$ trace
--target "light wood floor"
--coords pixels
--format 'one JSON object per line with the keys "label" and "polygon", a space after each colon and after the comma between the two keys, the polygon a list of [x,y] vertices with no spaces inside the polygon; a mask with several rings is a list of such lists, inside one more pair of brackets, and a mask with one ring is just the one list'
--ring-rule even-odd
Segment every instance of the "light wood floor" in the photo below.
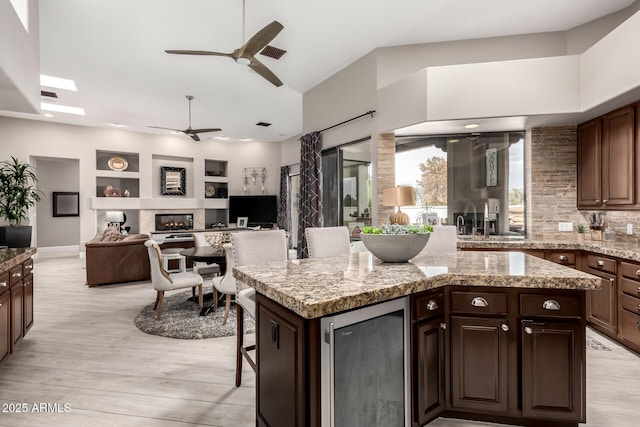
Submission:
{"label": "light wood floor", "polygon": [[[150,283],[142,283],[89,288],[85,286],[84,261],[75,257],[59,258],[40,258],[35,261],[35,324],[13,355],[0,369],[0,411],[5,403],[27,403],[28,413],[0,413],[0,426],[176,426],[199,425],[243,427],[255,425],[255,377],[250,369],[245,369],[243,387],[234,387],[235,337],[201,340],[177,340],[143,334],[133,324],[133,318],[144,305],[153,302],[155,295]],[[629,427],[638,425],[636,415],[640,406],[640,361],[638,357],[590,331],[614,351],[587,351],[588,427]],[[56,403],[69,405],[69,412],[32,412],[34,403]],[[430,425],[437,427],[480,427],[492,424],[440,419]]]}

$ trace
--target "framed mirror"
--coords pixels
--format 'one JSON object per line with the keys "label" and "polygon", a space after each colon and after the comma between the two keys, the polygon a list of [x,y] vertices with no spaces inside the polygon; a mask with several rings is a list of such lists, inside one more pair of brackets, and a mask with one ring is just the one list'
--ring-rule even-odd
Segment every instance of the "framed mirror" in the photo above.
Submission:
{"label": "framed mirror", "polygon": [[169,167],[161,166],[161,195],[175,195],[182,196],[186,195],[186,172],[185,168],[175,167]]}
{"label": "framed mirror", "polygon": [[53,217],[70,217],[79,216],[79,192],[52,192],[53,206]]}

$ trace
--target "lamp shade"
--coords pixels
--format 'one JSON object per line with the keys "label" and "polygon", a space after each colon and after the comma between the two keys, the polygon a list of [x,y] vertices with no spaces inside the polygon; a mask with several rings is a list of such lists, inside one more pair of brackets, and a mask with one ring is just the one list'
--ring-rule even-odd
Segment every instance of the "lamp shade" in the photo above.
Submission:
{"label": "lamp shade", "polygon": [[383,190],[383,206],[410,206],[415,205],[414,191],[413,187],[407,186],[398,186],[390,188]]}
{"label": "lamp shade", "polygon": [[106,215],[105,216],[105,221],[108,222],[117,223],[121,223],[125,222],[124,212],[120,211],[107,211]]}

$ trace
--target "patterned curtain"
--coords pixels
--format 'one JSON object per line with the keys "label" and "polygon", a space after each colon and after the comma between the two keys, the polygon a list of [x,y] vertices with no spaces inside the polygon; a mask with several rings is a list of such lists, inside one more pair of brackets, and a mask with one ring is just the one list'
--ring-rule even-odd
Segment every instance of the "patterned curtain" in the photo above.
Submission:
{"label": "patterned curtain", "polygon": [[[291,225],[290,208],[291,204],[290,197],[290,189],[289,166],[281,166],[280,179],[279,204],[278,209],[277,224],[279,228],[287,231],[291,231]],[[290,247],[292,247],[292,242],[290,242]]]}
{"label": "patterned curtain", "polygon": [[319,132],[312,132],[301,137],[300,188],[299,199],[298,241],[297,248],[298,258],[308,258],[308,250],[305,235],[305,229],[308,227],[320,227],[323,225],[322,208],[322,182],[321,159],[321,141]]}

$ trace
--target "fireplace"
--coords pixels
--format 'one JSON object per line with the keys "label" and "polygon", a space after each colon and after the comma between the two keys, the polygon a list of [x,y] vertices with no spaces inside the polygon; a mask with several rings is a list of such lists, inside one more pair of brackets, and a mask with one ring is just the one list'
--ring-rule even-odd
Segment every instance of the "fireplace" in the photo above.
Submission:
{"label": "fireplace", "polygon": [[155,214],[155,231],[161,231],[188,230],[193,228],[193,213],[170,214],[172,213],[166,214]]}

